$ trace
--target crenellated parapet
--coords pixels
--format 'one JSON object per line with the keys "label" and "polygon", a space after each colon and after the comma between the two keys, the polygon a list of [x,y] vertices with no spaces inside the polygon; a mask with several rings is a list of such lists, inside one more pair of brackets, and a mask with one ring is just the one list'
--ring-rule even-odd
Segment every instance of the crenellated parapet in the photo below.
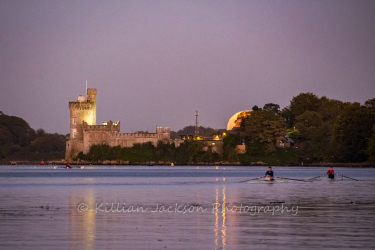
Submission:
{"label": "crenellated parapet", "polygon": [[155,133],[142,132],[130,133],[120,133],[120,122],[113,122],[111,120],[100,125],[96,125],[96,102],[97,90],[93,88],[88,88],[87,91],[86,96],[82,95],[78,96],[77,101],[69,102],[70,118],[70,134],[66,144],[66,159],[69,161],[75,158],[80,151],[87,155],[92,145],[105,144],[112,146],[131,147],[138,143],[146,143],[150,142],[156,147],[159,141],[166,143],[170,141],[170,135],[171,131],[169,127],[157,127]]}
{"label": "crenellated parapet", "polygon": [[113,132],[111,135],[111,137],[116,138],[149,138],[157,138],[157,134],[155,133],[125,133]]}
{"label": "crenellated parapet", "polygon": [[93,109],[95,104],[94,103],[86,102],[80,102],[76,101],[78,102],[69,102],[69,109],[72,110],[84,110],[88,111]]}
{"label": "crenellated parapet", "polygon": [[168,127],[157,127],[156,130],[156,132],[160,134],[165,133],[169,133],[170,135],[171,129]]}
{"label": "crenellated parapet", "polygon": [[85,132],[89,132],[102,131],[119,132],[120,130],[120,122],[115,122],[109,121],[102,124],[104,125],[88,125],[84,120],[83,125],[83,129]]}

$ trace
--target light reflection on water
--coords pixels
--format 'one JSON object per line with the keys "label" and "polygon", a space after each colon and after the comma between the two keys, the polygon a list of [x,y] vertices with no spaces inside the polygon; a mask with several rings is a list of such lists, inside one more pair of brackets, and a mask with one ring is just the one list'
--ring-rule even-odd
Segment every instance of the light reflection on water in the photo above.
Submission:
{"label": "light reflection on water", "polygon": [[[15,169],[0,167],[0,247],[6,249],[19,248],[38,249],[42,248],[79,249],[109,249],[113,248],[130,249],[138,248],[143,249],[234,249],[349,248],[366,248],[371,249],[374,243],[375,227],[372,222],[375,217],[375,169],[334,169],[354,178],[362,178],[363,182],[345,180],[306,182],[266,183],[241,183],[241,181],[259,176],[264,172],[266,168],[210,167],[176,167],[172,169],[164,167],[118,167],[112,172],[104,167],[81,170],[51,170],[47,167],[31,169],[23,166]],[[242,205],[250,207],[271,207],[281,206],[298,208],[298,213],[282,213],[260,212],[255,214],[234,212],[229,211],[232,207]],[[323,168],[276,168],[279,176],[299,178],[310,178],[322,173]],[[188,207],[202,207],[205,212],[154,212],[157,206],[171,206],[173,210],[177,205]],[[148,209],[144,212],[107,212],[94,209],[103,203],[109,210],[113,202],[125,210],[130,207]],[[90,208],[86,211],[78,212],[77,208],[83,202]]]}

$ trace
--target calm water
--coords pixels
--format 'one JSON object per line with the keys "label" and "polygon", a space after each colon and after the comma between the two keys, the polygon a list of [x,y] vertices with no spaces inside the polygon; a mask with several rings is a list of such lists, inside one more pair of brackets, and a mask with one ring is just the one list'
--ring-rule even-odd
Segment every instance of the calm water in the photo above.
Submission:
{"label": "calm water", "polygon": [[[336,173],[361,180],[355,181],[346,178],[332,181],[324,179],[312,182],[294,181],[267,183],[257,181],[241,182],[263,175],[267,169],[263,167],[193,167],[86,166],[82,169],[53,169],[53,166],[0,166],[0,249],[225,249],[316,249],[329,248],[350,249],[355,248],[372,249],[375,244],[375,168],[335,168]],[[274,167],[275,176],[297,179],[313,178],[326,172],[327,168],[309,167]]]}

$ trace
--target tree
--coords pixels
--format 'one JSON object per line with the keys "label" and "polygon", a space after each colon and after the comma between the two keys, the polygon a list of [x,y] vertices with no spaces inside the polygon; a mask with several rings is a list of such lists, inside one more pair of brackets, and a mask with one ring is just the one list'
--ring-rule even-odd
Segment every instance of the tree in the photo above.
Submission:
{"label": "tree", "polygon": [[174,143],[170,144],[168,141],[168,143],[164,143],[161,141],[159,141],[156,148],[155,155],[155,160],[158,162],[173,162],[174,160],[175,145]]}
{"label": "tree", "polygon": [[108,155],[110,151],[110,146],[106,144],[97,144],[91,146],[88,154],[88,158],[93,161],[95,161],[98,163],[108,159]]}
{"label": "tree", "polygon": [[274,113],[279,114],[280,112],[280,106],[278,104],[268,103],[264,105],[263,110],[269,111],[273,111]]}
{"label": "tree", "polygon": [[317,112],[321,106],[321,101],[315,94],[309,93],[301,93],[293,98],[289,106],[283,109],[282,115],[285,119],[289,128],[293,127],[296,117],[297,117],[307,111],[313,111]]}
{"label": "tree", "polygon": [[[208,127],[199,126],[198,129],[199,133],[197,133],[201,136],[211,136],[215,135],[220,134],[220,129],[218,130]],[[182,135],[194,135],[195,133],[195,126],[189,125],[191,126],[186,126],[181,130],[178,131],[177,134]]]}
{"label": "tree", "polygon": [[41,128],[37,130],[36,133],[37,138],[38,137],[42,137],[47,135],[47,134],[44,129],[41,129]]}
{"label": "tree", "polygon": [[238,157],[236,153],[236,151],[237,139],[235,135],[231,133],[228,133],[223,139],[223,158],[228,161],[233,162],[238,161]]}
{"label": "tree", "polygon": [[13,137],[11,132],[8,127],[4,126],[5,125],[0,125],[0,146],[5,145],[9,145],[13,144]]}
{"label": "tree", "polygon": [[128,160],[131,162],[140,163],[145,163],[153,161],[155,149],[154,145],[150,142],[145,142],[147,143],[135,143],[132,148],[127,149],[129,153],[128,157],[129,156]]}
{"label": "tree", "polygon": [[198,157],[199,155],[202,151],[202,145],[199,141],[187,140],[180,144],[180,147],[176,148],[176,162],[179,164],[192,164],[198,162]]}
{"label": "tree", "polygon": [[286,126],[284,121],[281,116],[276,114],[272,111],[266,110],[259,110],[251,113],[251,116],[247,117],[242,121],[241,128],[241,134],[246,140],[248,144],[258,142],[265,145],[266,153],[269,153],[275,151],[275,142],[276,138],[286,135]]}
{"label": "tree", "polygon": [[[35,139],[35,132],[29,125],[26,121],[18,117],[5,115],[2,111],[0,114],[0,126],[4,131],[6,126],[7,130],[7,138],[10,132],[12,136],[12,144],[16,144],[22,147],[27,147],[30,143],[31,141]],[[5,139],[8,140],[9,138]]]}
{"label": "tree", "polygon": [[300,141],[309,140],[316,131],[318,129],[321,127],[323,123],[323,119],[321,114],[317,112],[311,111],[306,111],[301,115],[296,118],[295,124],[295,128],[299,131],[299,135],[298,140]]}
{"label": "tree", "polygon": [[234,123],[235,123],[236,126],[240,127],[241,125],[242,120],[251,115],[251,111],[243,111],[239,113]]}
{"label": "tree", "polygon": [[[320,162],[324,160],[322,159],[327,159],[326,153],[330,151],[330,133],[331,129],[328,123],[324,122],[321,114],[317,112],[311,111],[307,111],[296,118],[295,127],[298,132],[298,136],[294,138],[299,147],[298,154],[301,161],[306,162]],[[328,158],[330,160],[332,158]]]}
{"label": "tree", "polygon": [[328,98],[324,96],[320,98],[321,102],[321,106],[318,111],[321,114],[323,121],[328,122],[334,122],[337,117],[341,114],[347,104],[346,104],[341,101],[332,99],[328,99]]}
{"label": "tree", "polygon": [[375,123],[375,115],[367,106],[362,106],[358,103],[353,103],[346,106],[342,114],[336,121],[334,127],[333,142],[335,145],[336,150],[335,155],[336,159],[340,162],[362,162],[367,160],[368,158],[367,152],[369,140],[372,135],[372,130]]}
{"label": "tree", "polygon": [[37,132],[39,135],[35,140],[30,143],[30,150],[33,152],[47,153],[56,152],[64,152],[65,150],[65,142],[66,140],[64,135],[54,134],[48,134],[44,132],[43,134]]}
{"label": "tree", "polygon": [[375,98],[371,99],[370,99],[365,102],[365,106],[370,109],[375,110]]}
{"label": "tree", "polygon": [[368,157],[369,155],[369,159],[371,162],[375,162],[375,126],[374,124],[372,131],[372,135],[369,141],[369,145],[367,151]]}
{"label": "tree", "polygon": [[256,105],[254,105],[252,109],[252,111],[259,111],[262,109],[260,108]]}

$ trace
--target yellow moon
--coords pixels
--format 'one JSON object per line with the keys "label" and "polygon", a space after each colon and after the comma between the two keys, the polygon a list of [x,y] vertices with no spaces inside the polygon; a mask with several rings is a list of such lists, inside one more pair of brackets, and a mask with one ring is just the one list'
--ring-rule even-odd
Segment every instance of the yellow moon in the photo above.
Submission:
{"label": "yellow moon", "polygon": [[229,120],[227,125],[227,129],[228,131],[233,129],[235,127],[239,127],[239,123],[236,124],[236,121],[238,117],[241,113],[247,113],[252,111],[248,110],[244,110],[246,111],[242,111],[238,112],[232,116]]}

